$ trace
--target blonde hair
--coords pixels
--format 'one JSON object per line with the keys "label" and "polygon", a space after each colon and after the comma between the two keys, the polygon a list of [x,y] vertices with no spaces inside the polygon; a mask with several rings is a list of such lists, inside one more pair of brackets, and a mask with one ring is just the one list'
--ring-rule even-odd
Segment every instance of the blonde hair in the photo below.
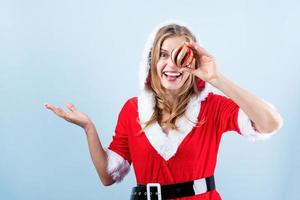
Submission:
{"label": "blonde hair", "polygon": [[[159,78],[156,66],[160,55],[161,46],[166,39],[174,37],[185,37],[187,41],[191,41],[197,42],[195,37],[187,27],[175,24],[171,24],[162,27],[159,29],[154,39],[154,41],[148,57],[148,63],[150,67],[148,74],[148,78],[151,84],[149,89],[153,91],[155,98],[155,105],[153,114],[142,129],[141,132],[152,124],[158,121],[159,124],[165,123],[165,127],[178,130],[178,128],[175,123],[177,119],[184,115],[187,107],[188,103],[192,97],[200,93],[197,86],[196,80],[194,75],[190,74],[188,78],[180,89],[176,99],[172,105],[167,100],[166,96],[167,94],[165,90],[162,86]],[[163,111],[169,114],[169,118],[165,121],[162,121],[162,117]],[[197,58],[195,66],[197,68],[199,65]],[[192,122],[189,118],[188,120],[195,124],[198,122]]]}

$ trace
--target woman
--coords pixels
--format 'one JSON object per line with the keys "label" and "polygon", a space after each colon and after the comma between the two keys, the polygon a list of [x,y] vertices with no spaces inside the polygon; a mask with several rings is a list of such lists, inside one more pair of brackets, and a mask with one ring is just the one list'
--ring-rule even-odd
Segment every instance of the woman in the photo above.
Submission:
{"label": "woman", "polygon": [[[72,123],[79,125],[85,130],[92,159],[102,183],[107,186],[120,181],[127,174],[132,163],[135,171],[137,186],[133,188],[131,199],[153,199],[220,200],[221,198],[215,186],[214,173],[219,145],[223,132],[234,131],[252,140],[267,139],[282,127],[282,119],[279,113],[270,105],[235,84],[228,79],[218,70],[215,59],[202,47],[198,44],[195,37],[187,27],[178,23],[161,24],[152,33],[147,43],[142,61],[140,74],[141,92],[138,97],[128,99],[120,112],[112,142],[107,149],[102,148],[95,126],[89,117],[77,109],[70,103],[66,104],[70,112],[65,112],[60,108],[48,103],[44,105],[59,116]],[[172,50],[184,44],[188,46],[195,51],[195,62],[181,69],[173,63],[171,56]],[[208,83],[223,92],[226,96],[214,94],[208,90]]]}

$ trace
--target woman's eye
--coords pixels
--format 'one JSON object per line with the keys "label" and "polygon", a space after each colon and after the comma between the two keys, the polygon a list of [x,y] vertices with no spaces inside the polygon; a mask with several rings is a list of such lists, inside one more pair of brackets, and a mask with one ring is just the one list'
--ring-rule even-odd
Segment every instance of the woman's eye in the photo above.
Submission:
{"label": "woman's eye", "polygon": [[167,57],[169,55],[167,53],[161,52],[160,55],[160,57]]}

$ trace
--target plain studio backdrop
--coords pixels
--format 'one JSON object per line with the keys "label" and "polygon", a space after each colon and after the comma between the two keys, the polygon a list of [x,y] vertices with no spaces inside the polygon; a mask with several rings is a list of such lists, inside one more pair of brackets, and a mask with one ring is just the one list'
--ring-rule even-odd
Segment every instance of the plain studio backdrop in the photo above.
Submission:
{"label": "plain studio backdrop", "polygon": [[121,183],[106,187],[102,185],[91,160],[84,130],[57,117],[43,106],[46,101],[64,108],[67,102],[71,102],[80,110],[90,116],[95,124],[104,148],[111,142],[119,111],[127,99],[139,95],[138,82],[138,67],[145,42],[152,28],[165,20],[174,19],[182,21],[189,25],[201,44],[216,58],[220,71],[240,86],[275,105],[284,118],[284,126],[274,137],[267,141],[250,142],[233,131],[224,135],[220,146],[216,171],[216,186],[224,200],[266,200],[295,200],[300,198],[297,188],[300,177],[299,138],[300,99],[299,68],[300,56],[299,1],[286,0],[276,1],[271,0],[185,1],[132,1],[34,0],[21,1],[15,0],[6,1],[2,0],[0,4],[0,128],[0,199],[11,200],[41,199],[46,200],[72,200],[129,199],[131,189],[136,183],[132,168]]}

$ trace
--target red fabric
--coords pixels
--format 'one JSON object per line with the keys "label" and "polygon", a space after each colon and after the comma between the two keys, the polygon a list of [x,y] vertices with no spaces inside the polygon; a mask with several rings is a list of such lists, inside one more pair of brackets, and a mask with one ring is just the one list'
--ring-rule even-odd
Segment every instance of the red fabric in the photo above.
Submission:
{"label": "red fabric", "polygon": [[[142,128],[138,122],[137,97],[132,98],[127,101],[121,110],[116,128],[116,135],[108,148],[114,151],[133,164],[135,174],[137,183],[145,185],[150,182],[157,182],[161,184],[170,184],[188,181],[210,176],[214,175],[218,150],[222,134],[227,131],[233,131],[240,132],[237,122],[238,112],[239,106],[227,97],[210,93],[205,101],[202,101],[201,108],[198,118],[199,122],[204,122],[201,126],[198,122],[199,127],[194,127],[190,133],[186,136],[178,148],[176,154],[167,161],[162,158],[151,144],[144,133],[139,135],[135,134]],[[214,190],[206,193],[190,197],[180,198],[182,200],[220,200],[221,198],[217,190]],[[218,182],[216,179],[216,189],[218,186]]]}
{"label": "red fabric", "polygon": [[201,79],[197,77],[196,78],[196,82],[198,90],[201,91],[205,88],[205,82]]}

